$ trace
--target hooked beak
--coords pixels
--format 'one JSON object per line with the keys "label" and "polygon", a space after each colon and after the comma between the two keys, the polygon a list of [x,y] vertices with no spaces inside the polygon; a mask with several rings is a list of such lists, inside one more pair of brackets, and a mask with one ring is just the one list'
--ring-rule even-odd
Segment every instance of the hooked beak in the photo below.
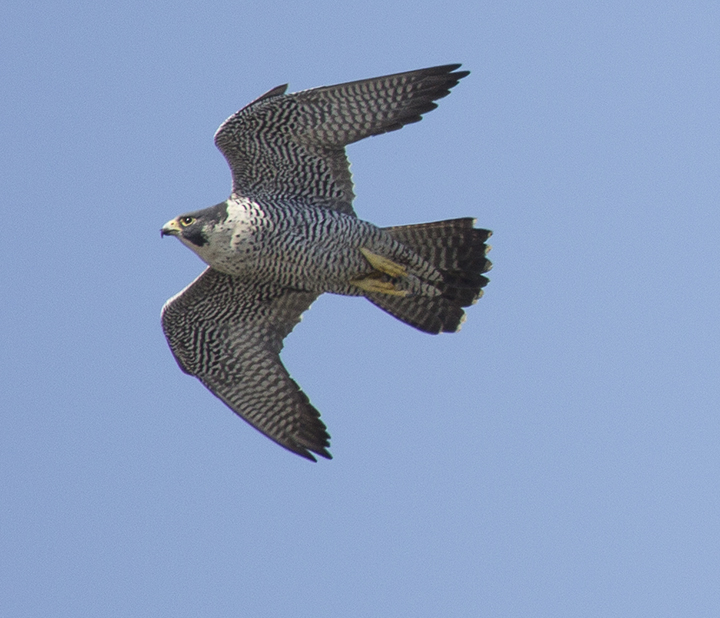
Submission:
{"label": "hooked beak", "polygon": [[176,236],[180,234],[181,230],[180,226],[176,219],[173,219],[165,224],[161,229],[161,238],[167,235]]}

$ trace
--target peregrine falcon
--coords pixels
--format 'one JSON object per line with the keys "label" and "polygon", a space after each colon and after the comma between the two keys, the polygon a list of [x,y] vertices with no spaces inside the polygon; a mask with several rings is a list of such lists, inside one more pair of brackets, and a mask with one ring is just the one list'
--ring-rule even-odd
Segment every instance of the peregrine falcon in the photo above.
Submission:
{"label": "peregrine falcon", "polygon": [[162,307],[162,327],[179,368],[198,379],[240,417],[284,448],[315,462],[314,454],[330,459],[329,436],[317,410],[284,367],[279,356],[285,338],[318,296],[324,292],[363,297],[398,319],[426,333],[456,332],[465,318],[463,308],[476,302],[488,280],[483,274],[492,266],[486,258],[491,231],[474,228],[475,219],[465,218],[421,224],[381,228],[357,218],[352,206],[354,195],[345,146],[370,136],[389,132],[418,121],[468,73],[451,64],[286,94],[287,84],[272,89],[227,119],[215,133],[215,143],[226,159],[232,172],[232,193],[226,201],[209,208],[183,214],[165,224],[160,234],[175,236],[209,265],[202,274]]}

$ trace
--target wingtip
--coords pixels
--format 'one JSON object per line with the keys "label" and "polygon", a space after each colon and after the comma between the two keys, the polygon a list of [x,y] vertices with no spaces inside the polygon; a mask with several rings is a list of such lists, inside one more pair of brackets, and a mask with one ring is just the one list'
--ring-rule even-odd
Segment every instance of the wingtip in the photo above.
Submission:
{"label": "wingtip", "polygon": [[332,454],[324,448],[321,449],[315,449],[311,452],[305,449],[301,450],[291,450],[296,454],[313,463],[317,463],[317,459],[315,456],[315,454],[320,456],[328,460],[333,460]]}
{"label": "wingtip", "polygon": [[[433,67],[431,67],[427,70],[433,70],[439,73],[452,73],[456,71],[462,66],[462,63],[450,63],[448,64],[440,65]],[[466,70],[459,72],[462,73],[469,74],[471,71]]]}
{"label": "wingtip", "polygon": [[442,65],[440,67],[434,67],[440,71],[438,72],[445,73],[457,80],[462,79],[466,77],[470,74],[470,70],[466,70],[458,71],[458,69],[463,65],[460,63],[456,63],[452,64]]}

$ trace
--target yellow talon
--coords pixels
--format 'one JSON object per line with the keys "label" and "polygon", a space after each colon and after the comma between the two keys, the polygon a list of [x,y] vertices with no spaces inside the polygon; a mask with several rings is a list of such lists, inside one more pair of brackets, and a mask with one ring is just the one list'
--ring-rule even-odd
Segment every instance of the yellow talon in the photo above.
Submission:
{"label": "yellow talon", "polygon": [[380,293],[388,295],[399,296],[405,297],[410,293],[406,290],[398,290],[393,283],[389,281],[384,281],[372,275],[361,279],[351,280],[350,283],[363,290],[373,293]]}
{"label": "yellow talon", "polygon": [[394,278],[403,277],[407,277],[407,271],[405,267],[389,259],[376,254],[363,247],[362,246],[359,250],[368,261],[373,268]]}

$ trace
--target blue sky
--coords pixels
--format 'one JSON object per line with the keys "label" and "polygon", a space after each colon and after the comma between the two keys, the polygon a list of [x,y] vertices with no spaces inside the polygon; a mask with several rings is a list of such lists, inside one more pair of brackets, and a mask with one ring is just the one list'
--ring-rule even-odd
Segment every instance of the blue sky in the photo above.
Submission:
{"label": "blue sky", "polygon": [[[714,2],[364,2],[30,3],[11,0],[0,7],[0,412],[0,613],[4,616],[716,616],[720,610],[720,385],[717,252],[720,145],[720,7]],[[333,461],[313,464],[291,455],[243,423],[193,379],[179,372],[158,325],[161,305],[203,270],[199,259],[173,239],[160,240],[159,227],[177,214],[218,203],[229,194],[230,174],[211,137],[224,118],[272,87],[289,81],[291,91],[451,62],[473,71],[422,123],[350,146],[359,216],[384,226],[470,215],[494,231],[491,282],[459,334],[427,337],[359,299],[322,296],[287,340],[283,360],[319,410],[332,436]]]}

